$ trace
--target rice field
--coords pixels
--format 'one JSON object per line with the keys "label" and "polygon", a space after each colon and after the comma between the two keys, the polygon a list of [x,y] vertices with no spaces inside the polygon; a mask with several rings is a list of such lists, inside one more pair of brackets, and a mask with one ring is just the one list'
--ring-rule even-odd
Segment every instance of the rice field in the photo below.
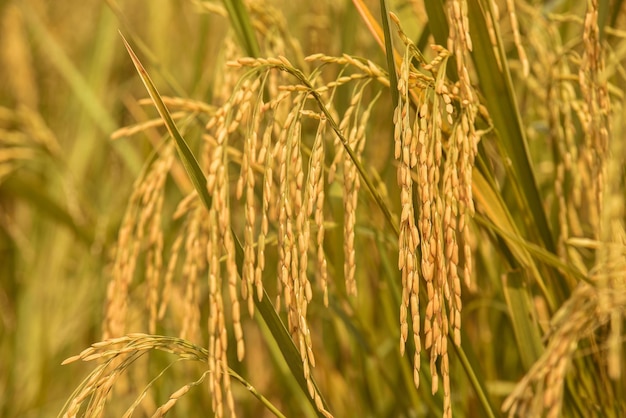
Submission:
{"label": "rice field", "polygon": [[624,333],[626,308],[625,157],[623,142],[626,59],[625,9],[621,0],[553,1],[524,0],[346,1],[286,2],[275,0],[68,1],[14,0],[0,6],[0,417],[80,416],[381,417],[620,417],[626,415]]}

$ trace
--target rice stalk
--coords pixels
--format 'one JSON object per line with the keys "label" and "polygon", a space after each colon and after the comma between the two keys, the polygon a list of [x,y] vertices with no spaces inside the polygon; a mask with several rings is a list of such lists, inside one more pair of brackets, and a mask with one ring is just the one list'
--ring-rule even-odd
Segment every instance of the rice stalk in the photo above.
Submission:
{"label": "rice stalk", "polygon": [[[250,361],[249,317],[269,324],[263,337],[279,347],[275,352],[286,360],[283,372],[294,377],[319,417],[344,412],[325,400],[335,387],[355,389],[364,410],[373,405],[391,414],[419,410],[424,396],[428,396],[430,413],[445,416],[481,405],[486,415],[495,416],[491,401],[503,400],[502,410],[513,416],[592,414],[600,403],[616,410],[623,365],[623,182],[620,167],[624,152],[610,140],[622,112],[620,92],[610,77],[624,73],[619,57],[607,55],[599,19],[601,4],[589,0],[583,17],[545,12],[523,2],[507,1],[505,15],[495,2],[456,1],[424,3],[433,44],[420,51],[395,13],[388,16],[401,43],[394,47],[386,13],[381,30],[363,2],[353,2],[387,56],[387,71],[373,60],[350,54],[315,53],[306,57],[278,8],[264,9],[262,2],[230,2],[226,9],[241,47],[227,37],[223,44],[224,70],[216,81],[210,105],[183,97],[162,97],[127,43],[127,49],[161,117],[115,131],[117,139],[165,126],[170,136],[156,150],[135,186],[119,235],[103,328],[105,338],[120,336],[138,326],[152,334],[168,328],[181,338],[204,346],[208,373],[175,391],[152,412],[158,417],[172,409],[189,390],[206,379],[215,416],[236,415],[239,400],[232,370]],[[98,368],[72,399],[70,416],[84,406],[92,414],[102,414],[107,397],[136,356],[107,362],[114,374]],[[171,191],[167,180],[176,168],[175,147],[195,189]],[[398,326],[381,331],[377,306],[400,313]],[[391,88],[392,111],[385,134],[375,131]],[[381,171],[367,159],[388,146],[394,155]],[[399,389],[410,392],[402,406],[385,406],[385,400]],[[129,415],[149,403],[150,382],[128,410]],[[413,356],[406,362],[388,354],[399,338],[401,356],[408,350]],[[507,348],[502,354],[488,338],[499,338]],[[362,386],[352,387],[354,369],[361,375]],[[194,120],[183,134],[176,125]],[[372,382],[382,368],[385,383]],[[395,257],[396,271],[382,265]],[[195,5],[213,11],[204,1]]]}

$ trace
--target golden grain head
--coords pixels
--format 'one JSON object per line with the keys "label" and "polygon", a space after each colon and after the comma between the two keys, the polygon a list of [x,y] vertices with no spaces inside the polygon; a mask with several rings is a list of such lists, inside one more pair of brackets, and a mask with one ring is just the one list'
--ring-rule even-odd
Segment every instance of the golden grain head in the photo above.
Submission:
{"label": "golden grain head", "polygon": [[[308,394],[323,415],[328,415],[313,377],[316,361],[309,310],[319,291],[326,307],[334,290],[326,250],[327,225],[341,224],[345,295],[359,297],[360,190],[367,177],[361,161],[367,144],[373,107],[379,96],[370,91],[375,84],[391,85],[385,71],[373,62],[345,54],[339,57],[317,54],[302,58],[298,46],[276,38],[266,58],[243,57],[231,39],[225,42],[226,67],[215,93],[217,108],[191,100],[163,97],[175,120],[202,115],[204,128],[200,159],[212,201],[207,215],[194,192],[181,200],[172,218],[183,222],[165,258],[163,206],[165,183],[175,166],[173,146],[164,147],[136,186],[118,237],[118,248],[108,292],[105,338],[124,334],[130,293],[138,265],[144,265],[147,329],[153,334],[169,312],[181,318],[180,338],[201,340],[201,290],[207,293],[207,351],[197,354],[210,368],[197,382],[182,386],[157,409],[155,416],[165,415],[190,388],[207,378],[216,417],[235,413],[229,370],[228,349],[234,349],[240,362],[246,354],[242,302],[253,317],[256,301],[263,297],[269,280],[275,280],[277,308],[286,314],[288,331],[298,350]],[[397,71],[399,100],[393,112],[393,151],[398,189],[397,262],[402,284],[399,312],[400,353],[404,354],[411,335],[415,350],[412,354],[414,385],[419,387],[422,349],[428,354],[432,393],[443,390],[443,416],[453,416],[449,343],[461,345],[462,283],[473,289],[473,255],[476,245],[471,222],[474,211],[474,165],[482,132],[475,127],[492,123],[485,106],[480,103],[469,55],[475,46],[470,35],[467,0],[452,0],[445,4],[449,26],[447,45],[434,45],[424,55],[404,32],[396,15],[390,14],[405,49]],[[574,233],[596,230],[598,242],[618,241],[622,238],[599,235],[611,227],[600,228],[610,188],[605,179],[610,172],[608,144],[610,109],[597,21],[597,1],[591,1],[581,26],[583,33],[582,55],[571,57],[544,56],[531,63],[526,55],[545,33],[533,32],[522,38],[516,2],[506,0],[511,38],[519,60],[516,71],[529,79],[528,88],[534,94],[565,105],[537,110],[537,118],[545,119],[561,160],[554,164],[554,196],[559,227],[559,256],[570,257],[567,242]],[[598,254],[597,278],[598,287],[582,285],[555,315],[546,350],[502,405],[511,414],[533,411],[555,417],[562,409],[565,377],[579,341],[610,322],[610,368],[619,369],[620,320],[625,302],[615,266],[624,261],[605,246]],[[118,372],[127,366],[121,356],[156,347],[181,350],[145,336],[136,335],[91,348],[65,362],[119,355]],[[256,31],[271,37],[270,27],[287,29],[276,10],[263,13],[254,1],[250,6],[257,14]],[[328,219],[327,182],[339,185],[343,220]],[[492,48],[500,48],[497,7],[493,3],[485,16]],[[162,121],[152,120],[114,132],[115,139],[161,126]],[[97,385],[110,389],[115,375],[103,371],[79,396],[91,395]],[[554,84],[545,92],[537,81],[546,62],[555,68],[544,69]],[[336,109],[333,100],[338,91],[351,89],[344,107]],[[297,67],[305,63],[319,66],[310,79]],[[275,261],[276,278],[267,278],[265,266]],[[448,65],[454,65],[459,80],[450,81]],[[335,67],[337,73],[327,78],[322,68]],[[575,138],[577,123],[583,126],[583,139]],[[105,400],[98,398],[91,411],[101,408]],[[611,218],[623,217],[623,206]],[[182,302],[182,307],[172,307],[174,298]],[[71,402],[73,414],[81,406]],[[231,167],[240,167],[237,177]],[[240,250],[238,235],[244,236]]]}

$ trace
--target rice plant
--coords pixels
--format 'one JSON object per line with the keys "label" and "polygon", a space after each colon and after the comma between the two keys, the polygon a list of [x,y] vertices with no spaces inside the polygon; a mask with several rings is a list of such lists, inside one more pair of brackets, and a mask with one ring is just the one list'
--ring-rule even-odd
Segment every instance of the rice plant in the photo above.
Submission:
{"label": "rice plant", "polygon": [[[2,240],[6,255],[1,298],[11,302],[1,311],[5,329],[3,375],[0,382],[12,394],[33,383],[22,399],[0,403],[2,416],[38,415],[53,405],[61,416],[320,416],[461,416],[625,416],[623,329],[626,305],[624,207],[623,93],[625,32],[622,1],[567,2],[467,0],[392,2],[285,2],[227,0],[220,2],[193,0],[154,5],[108,1],[89,10],[100,18],[90,74],[79,71],[53,40],[35,2],[6,5],[2,18],[15,51],[29,51],[24,33],[46,46],[49,62],[73,90],[71,101],[46,92],[25,52],[6,55],[11,103],[2,108],[0,191]],[[51,376],[42,365],[20,378],[20,364],[31,365],[43,341],[47,358],[57,359]],[[58,122],[63,113],[39,104],[40,100],[77,113],[72,130]],[[37,300],[60,307],[45,333],[47,310]],[[48,380],[63,374],[63,390],[48,390]],[[27,338],[28,320],[36,325],[36,337]],[[18,285],[22,274],[34,277],[22,290]]]}

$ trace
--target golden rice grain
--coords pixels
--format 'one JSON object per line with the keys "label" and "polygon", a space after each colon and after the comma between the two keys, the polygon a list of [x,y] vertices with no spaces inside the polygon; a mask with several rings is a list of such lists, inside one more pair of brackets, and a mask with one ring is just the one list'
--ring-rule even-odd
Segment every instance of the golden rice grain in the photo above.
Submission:
{"label": "golden rice grain", "polygon": [[323,247],[325,230],[324,225],[324,174],[323,174],[325,150],[324,138],[325,130],[327,125],[325,116],[321,116],[318,126],[312,150],[307,179],[306,200],[306,209],[307,217],[314,216],[314,221],[317,228],[316,241],[317,265],[318,277],[323,293],[324,306],[328,307],[328,281],[327,262]]}
{"label": "golden rice grain", "polygon": [[[460,81],[453,89],[445,83],[445,70],[450,53],[442,47],[435,47],[438,56],[428,64],[399,27],[400,38],[406,43],[406,53],[400,69],[398,83],[400,102],[394,113],[395,133],[395,156],[398,161],[398,183],[401,189],[401,216],[398,266],[402,271],[402,303],[400,311],[402,354],[408,336],[407,311],[410,302],[416,350],[414,368],[415,384],[419,385],[419,368],[420,330],[423,335],[425,348],[430,351],[430,368],[433,394],[439,389],[439,371],[442,377],[444,396],[444,416],[452,416],[448,351],[448,337],[451,331],[455,344],[460,344],[461,304],[460,264],[458,238],[462,237],[465,262],[462,271],[467,284],[471,281],[471,249],[469,245],[469,218],[474,212],[471,175],[479,137],[473,128],[478,106],[465,63],[467,53],[472,47],[468,29],[465,2],[448,2],[451,21],[448,48],[454,51]],[[417,245],[421,251],[420,272],[425,284],[427,298],[423,331],[419,325],[418,292]],[[414,120],[410,122],[410,92],[412,88],[418,89],[419,104]],[[416,72],[410,65],[411,58],[417,58],[422,64],[422,68],[432,74],[432,78]],[[412,178],[416,181],[417,200],[420,204],[416,224],[413,206]],[[446,123],[452,131],[446,139],[442,134]],[[460,115],[455,109],[454,100],[460,108]]]}
{"label": "golden rice grain", "polygon": [[508,9],[514,40],[515,45],[518,53],[519,59],[522,65],[522,74],[526,77],[528,76],[530,71],[530,67],[528,59],[526,55],[525,49],[522,44],[519,28],[518,20],[515,9],[515,4],[514,0],[507,0],[506,4]]}

